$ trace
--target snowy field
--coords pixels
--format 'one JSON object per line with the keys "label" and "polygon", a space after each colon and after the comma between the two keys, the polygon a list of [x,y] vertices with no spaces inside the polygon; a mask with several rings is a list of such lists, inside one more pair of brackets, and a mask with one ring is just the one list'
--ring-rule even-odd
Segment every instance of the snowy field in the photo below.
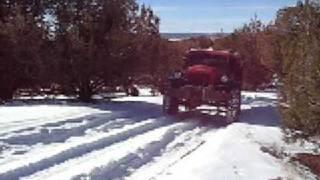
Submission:
{"label": "snowy field", "polygon": [[[197,111],[191,112],[183,112],[177,116],[173,117],[163,115],[161,111],[161,97],[150,97],[146,96],[118,98],[111,102],[92,104],[65,103],[57,104],[32,103],[27,105],[22,103],[0,106],[0,180],[29,179],[36,179],[40,180],[49,179],[55,180],[74,179],[97,179],[106,180],[117,179],[150,180],[177,180],[181,179],[200,180],[242,180],[253,179],[257,180],[286,179],[306,179],[306,174],[301,173],[283,158],[277,158],[271,154],[271,150],[284,152],[288,154],[298,152],[312,152],[315,147],[311,144],[302,145],[297,144],[287,145],[282,139],[282,132],[280,128],[280,117],[276,109],[276,93],[254,93],[246,92],[242,94],[243,100],[241,121],[227,126],[222,117],[215,116],[210,108],[203,107]],[[310,174],[307,178],[317,179]]]}

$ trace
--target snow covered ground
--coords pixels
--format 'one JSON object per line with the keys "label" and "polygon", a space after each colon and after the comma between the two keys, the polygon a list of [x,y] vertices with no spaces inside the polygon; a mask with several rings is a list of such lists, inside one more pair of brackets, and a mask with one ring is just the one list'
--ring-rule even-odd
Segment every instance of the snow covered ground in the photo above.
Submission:
{"label": "snow covered ground", "polygon": [[[118,98],[111,102],[103,102],[96,104],[83,104],[71,103],[46,105],[42,103],[24,104],[14,104],[0,107],[0,180],[17,179],[50,179],[54,180],[73,179],[101,179],[105,180],[118,179],[150,180],[191,179],[199,180],[242,179],[268,180],[273,179],[303,179],[307,177],[301,174],[285,160],[274,156],[267,149],[289,153],[300,152],[313,152],[315,147],[311,144],[300,145],[296,144],[288,145],[283,141],[280,127],[280,117],[276,109],[277,96],[273,93],[262,93],[244,92],[243,97],[242,113],[240,122],[229,125],[223,122],[223,117],[213,115],[208,107],[203,107],[197,111],[191,112],[183,112],[176,117],[164,116],[161,111],[162,97],[151,97],[147,96]],[[311,173],[307,178],[316,179]]]}

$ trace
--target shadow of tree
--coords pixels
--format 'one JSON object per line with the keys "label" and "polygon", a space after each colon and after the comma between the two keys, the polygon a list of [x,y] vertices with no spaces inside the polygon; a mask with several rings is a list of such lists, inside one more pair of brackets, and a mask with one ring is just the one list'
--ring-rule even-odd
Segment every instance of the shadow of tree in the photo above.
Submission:
{"label": "shadow of tree", "polygon": [[249,124],[266,126],[277,127],[281,125],[281,117],[277,107],[273,106],[269,105],[271,106],[259,107],[252,107],[249,109],[242,110],[242,112],[240,118],[240,122],[248,123]]}

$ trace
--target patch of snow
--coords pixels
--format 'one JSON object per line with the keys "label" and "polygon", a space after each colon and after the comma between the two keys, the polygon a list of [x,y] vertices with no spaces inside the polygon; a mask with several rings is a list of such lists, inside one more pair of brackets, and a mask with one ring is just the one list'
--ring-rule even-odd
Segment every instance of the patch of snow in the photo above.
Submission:
{"label": "patch of snow", "polygon": [[192,179],[196,180],[226,179],[275,179],[279,177],[285,177],[285,173],[282,172],[281,163],[276,159],[268,154],[261,153],[259,145],[251,142],[241,131],[244,127],[240,124],[234,124],[225,129],[218,131],[219,132],[208,133],[205,138],[205,144],[196,151],[154,179]]}
{"label": "patch of snow", "polygon": [[270,92],[242,92],[242,111],[240,122],[225,126],[221,119],[211,115],[215,108],[204,106],[193,112],[183,112],[178,116],[166,116],[161,113],[162,97],[158,96],[152,97],[148,88],[140,88],[141,97],[127,97],[119,96],[111,101],[88,105],[76,103],[42,105],[15,102],[10,105],[0,106],[0,179],[126,179],[130,180],[151,179],[206,179],[210,180],[215,179],[305,179],[295,171],[287,160],[273,155],[272,150],[286,154],[293,154],[299,152],[313,152],[317,147],[311,142],[298,142],[294,144],[285,143],[280,125],[281,118],[277,109],[277,94]]}
{"label": "patch of snow", "polygon": [[81,117],[92,114],[106,113],[105,111],[89,107],[83,106],[74,106],[52,105],[26,105],[22,106],[0,106],[0,135],[6,133],[23,129],[33,128],[47,123],[52,123],[61,121],[65,121],[67,119],[71,119]]}

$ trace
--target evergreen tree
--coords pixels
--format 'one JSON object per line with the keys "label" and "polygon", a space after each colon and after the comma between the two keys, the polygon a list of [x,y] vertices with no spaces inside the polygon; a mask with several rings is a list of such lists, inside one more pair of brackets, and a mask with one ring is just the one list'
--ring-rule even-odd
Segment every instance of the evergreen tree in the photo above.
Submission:
{"label": "evergreen tree", "polygon": [[1,12],[0,29],[0,81],[2,85],[0,87],[0,100],[8,100],[12,98],[14,93],[18,88],[25,87],[33,87],[40,78],[40,74],[43,69],[43,60],[40,58],[42,46],[45,39],[45,31],[40,20],[39,21],[33,13],[27,13],[25,8],[29,9],[29,7],[21,6],[24,5],[20,2],[13,3],[13,1],[6,1],[6,3],[2,2],[0,5]]}
{"label": "evergreen tree", "polygon": [[81,101],[89,101],[92,95],[97,92],[103,86],[118,85],[124,83],[129,76],[136,76],[143,73],[151,73],[156,74],[161,63],[159,51],[160,46],[159,25],[160,20],[153,12],[151,8],[143,6],[140,8],[135,0],[50,0],[46,1],[36,0],[8,0],[0,2],[0,76],[1,83],[8,85],[0,87],[0,99],[10,99],[16,89],[25,87],[38,86],[51,86],[51,84],[58,84],[62,86],[65,92],[76,93]]}
{"label": "evergreen tree", "polygon": [[[143,52],[143,48],[139,49],[139,46],[146,44],[150,40],[155,40],[159,33],[159,19],[154,15],[152,9],[142,6],[140,14],[137,3],[133,0],[100,0],[96,1],[88,0],[83,1],[70,0],[66,1],[57,1],[54,11],[57,22],[56,26],[55,37],[57,44],[57,49],[60,55],[60,63],[56,63],[60,66],[61,72],[60,83],[64,85],[67,89],[71,89],[79,95],[80,100],[89,101],[92,95],[98,91],[102,86],[124,83],[128,77],[136,74],[142,62],[145,57],[150,57],[150,51],[146,51],[148,56],[144,56]],[[154,58],[149,58],[143,63],[148,63]],[[150,66],[144,64],[145,68]]]}
{"label": "evergreen tree", "polygon": [[318,3],[306,1],[303,4],[300,0],[296,6],[283,9],[279,11],[276,23],[281,52],[283,58],[281,62],[282,66],[280,74],[283,86],[281,86],[281,96],[282,110],[284,117],[284,123],[286,127],[297,130],[302,130],[304,135],[311,135],[320,134],[320,93],[319,95],[320,81],[320,32],[319,28],[320,22],[320,7]]}
{"label": "evergreen tree", "polygon": [[240,53],[242,57],[243,71],[243,79],[244,89],[256,90],[264,84],[268,84],[272,79],[273,72],[272,67],[272,54],[272,49],[264,49],[268,44],[268,48],[272,48],[272,45],[268,36],[266,32],[266,28],[259,19],[255,16],[249,23],[238,29],[228,37],[216,40],[214,44],[214,49],[227,49],[234,50]]}

